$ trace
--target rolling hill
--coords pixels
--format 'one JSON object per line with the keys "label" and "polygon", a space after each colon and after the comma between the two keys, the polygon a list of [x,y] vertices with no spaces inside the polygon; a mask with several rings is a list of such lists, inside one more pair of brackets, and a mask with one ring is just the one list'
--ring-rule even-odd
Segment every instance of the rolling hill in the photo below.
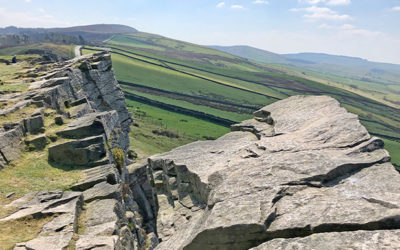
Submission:
{"label": "rolling hill", "polygon": [[[249,118],[254,110],[272,102],[294,95],[303,95],[318,94],[329,95],[337,99],[350,111],[359,115],[362,122],[372,134],[383,137],[392,152],[400,149],[400,113],[398,109],[358,94],[324,83],[321,79],[311,80],[306,75],[300,74],[288,67],[279,66],[279,64],[266,64],[239,57],[207,47],[201,46],[147,33],[135,32],[137,33],[117,35],[104,45],[112,50],[113,65],[117,77],[125,92],[127,99],[135,102],[133,109],[141,102],[141,110],[152,107],[160,108],[172,112],[189,116],[221,126],[225,126]],[[83,53],[92,53],[99,49],[92,47],[86,47]],[[179,134],[180,130],[173,126],[167,128]],[[160,119],[160,126],[166,126]],[[194,136],[201,139],[200,133]]]}
{"label": "rolling hill", "polygon": [[59,33],[65,33],[69,34],[74,33],[87,33],[110,34],[115,34],[130,33],[138,31],[137,30],[129,26],[117,24],[92,24],[94,25],[75,26],[71,27],[59,28],[21,28],[13,26],[9,26],[4,28],[0,28],[0,35],[16,35],[38,33],[52,33],[50,32]]}
{"label": "rolling hill", "polygon": [[9,46],[22,45],[43,42],[51,42],[61,44],[83,44],[98,43],[113,36],[113,35],[120,34],[137,32],[137,30],[131,27],[117,24],[95,24],[93,25],[78,26],[62,28],[20,28],[13,26],[2,28],[0,28],[0,48],[5,45]]}
{"label": "rolling hill", "polygon": [[[126,96],[129,109],[134,114],[135,126],[131,133],[133,149],[139,154],[140,159],[152,154],[163,152],[192,141],[216,138],[227,132],[231,124],[250,118],[256,109],[293,95],[328,95],[337,99],[351,112],[358,114],[362,123],[366,126],[371,134],[385,139],[387,149],[391,151],[394,163],[400,164],[400,111],[393,102],[383,100],[390,95],[385,88],[394,84],[380,85],[381,91],[373,90],[377,84],[360,80],[356,81],[343,74],[335,74],[320,70],[296,66],[284,56],[244,46],[235,49],[241,57],[216,49],[176,40],[157,35],[137,31],[126,33],[123,27],[124,33],[110,35],[109,30],[104,32],[108,39],[102,43],[97,42],[101,47],[86,46],[81,49],[84,54],[98,52],[106,47],[111,50],[114,70]],[[32,44],[22,46],[0,49],[0,55],[6,57],[15,54],[25,54],[33,51],[35,46],[70,55],[73,46],[49,44]],[[70,33],[79,30],[98,32],[99,26],[69,28]],[[396,92],[392,91],[392,99],[400,98]],[[317,62],[309,65],[323,65]],[[340,66],[348,71],[350,67]],[[253,58],[243,58],[251,54]],[[110,32],[115,32],[111,26]],[[264,58],[264,62],[259,62]]]}
{"label": "rolling hill", "polygon": [[311,80],[323,80],[327,83],[333,86],[345,89],[350,91],[378,101],[393,107],[400,108],[400,65],[385,63],[372,62],[364,59],[352,57],[315,53],[285,54],[281,55],[267,51],[247,46],[208,46],[243,58],[244,58],[271,65],[278,64],[279,69],[287,69],[287,73],[291,74],[294,72],[301,74]]}

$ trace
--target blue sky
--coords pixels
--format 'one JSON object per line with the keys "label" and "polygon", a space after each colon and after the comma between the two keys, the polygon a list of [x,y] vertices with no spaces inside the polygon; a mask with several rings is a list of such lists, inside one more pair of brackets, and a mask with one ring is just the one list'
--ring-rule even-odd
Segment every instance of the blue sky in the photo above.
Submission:
{"label": "blue sky", "polygon": [[107,0],[71,0],[67,1],[57,0],[0,0],[0,27],[12,25],[23,27],[60,27],[98,23],[117,23],[129,25],[142,31],[156,34],[204,45],[248,45],[278,53],[317,52],[362,57],[370,60],[400,64],[400,0],[210,0]]}

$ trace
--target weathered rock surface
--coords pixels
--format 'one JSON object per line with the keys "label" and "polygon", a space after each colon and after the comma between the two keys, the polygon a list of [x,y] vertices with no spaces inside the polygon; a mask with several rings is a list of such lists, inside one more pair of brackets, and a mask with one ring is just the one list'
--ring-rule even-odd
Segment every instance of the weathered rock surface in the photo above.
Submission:
{"label": "weathered rock surface", "polygon": [[[14,105],[0,111],[0,116],[5,116],[29,107],[35,106],[39,108],[19,121],[3,124],[0,129],[0,170],[11,162],[17,160],[26,147],[23,138],[28,134],[46,133],[44,113],[44,109],[51,109],[60,115],[55,118],[55,123],[61,126],[64,122],[64,118],[76,119],[62,131],[58,131],[57,135],[63,138],[84,140],[85,138],[100,135],[104,135],[110,149],[116,147],[121,148],[125,153],[129,146],[129,128],[132,121],[129,113],[126,107],[124,95],[115,78],[111,65],[111,59],[109,54],[102,53],[94,55],[87,55],[62,63],[54,64],[51,71],[37,81],[30,84],[29,92],[1,95],[0,100]],[[51,155],[51,159],[61,164],[74,164],[74,162],[66,162]],[[66,144],[56,149],[64,149],[72,144]],[[89,150],[89,154],[97,154],[97,150]],[[108,154],[108,163],[112,163],[112,157]],[[90,163],[94,160],[87,157]],[[78,150],[78,154],[82,154],[82,150]]]}
{"label": "weathered rock surface", "polygon": [[[14,250],[75,249],[142,249],[146,243],[146,234],[139,208],[129,187],[129,178],[126,167],[129,143],[128,132],[132,121],[126,107],[125,99],[111,68],[111,58],[107,53],[94,54],[47,66],[52,70],[39,80],[30,84],[30,89],[26,92],[0,96],[0,101],[6,104],[7,109],[0,111],[0,116],[12,117],[13,121],[2,123],[0,127],[0,169],[19,159],[23,152],[34,150],[39,151],[41,155],[47,155],[46,147],[48,143],[48,159],[52,166],[63,168],[68,165],[76,171],[80,171],[82,178],[69,188],[76,191],[43,191],[28,194],[5,206],[6,210],[14,213],[0,219],[2,223],[11,223],[19,219],[33,220],[46,217],[49,221],[40,230],[39,234],[29,241],[16,244]],[[114,152],[119,154],[118,165],[115,159]],[[21,116],[13,114],[18,111]]]}
{"label": "weathered rock surface", "polygon": [[105,137],[102,135],[97,135],[99,136],[88,137],[80,140],[70,141],[54,145],[49,147],[49,161],[69,165],[92,166],[107,164],[108,162]]}
{"label": "weathered rock surface", "polygon": [[385,250],[398,249],[400,244],[400,230],[385,230],[367,231],[359,230],[361,231],[347,232],[320,233],[311,235],[303,238],[281,239],[275,239],[251,249],[254,250],[286,249],[284,250],[295,249],[319,249],[330,250],[353,249]]}
{"label": "weathered rock surface", "polygon": [[[234,131],[214,141],[195,142],[149,159],[149,172],[154,195],[152,207],[156,215],[158,237],[162,239],[156,249],[247,249],[261,245],[259,249],[337,249],[327,247],[330,239],[336,236],[332,243],[340,248],[366,249],[362,246],[373,248],[380,244],[393,248],[400,248],[397,228],[400,229],[400,175],[390,163],[390,155],[383,148],[383,140],[372,138],[358,120],[357,116],[347,112],[336,100],[325,96],[296,96],[272,104],[255,113],[255,118],[232,127]],[[363,235],[375,237],[370,243]],[[383,236],[390,237],[393,241],[384,241]]]}
{"label": "weathered rock surface", "polygon": [[7,217],[0,219],[0,221],[5,221],[17,219],[28,216],[48,216],[57,213],[62,214],[66,213],[70,214],[75,215],[77,211],[76,211],[82,202],[83,198],[81,192],[65,192],[61,191],[43,191],[26,195],[5,206],[18,208],[18,211]]}
{"label": "weathered rock surface", "polygon": [[106,182],[112,185],[116,184],[119,182],[120,176],[117,170],[114,165],[110,164],[106,165],[104,165],[88,169],[83,171],[84,177],[78,181],[75,185],[71,187],[72,190],[81,191],[87,190],[97,184],[102,182]]}

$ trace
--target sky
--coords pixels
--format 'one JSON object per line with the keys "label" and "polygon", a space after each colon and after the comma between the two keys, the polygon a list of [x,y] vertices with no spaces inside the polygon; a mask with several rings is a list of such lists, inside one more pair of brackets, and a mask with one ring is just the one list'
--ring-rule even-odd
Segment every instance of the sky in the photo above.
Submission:
{"label": "sky", "polygon": [[247,45],[277,53],[316,52],[359,57],[374,61],[400,64],[400,0],[196,0],[71,0],[0,0],[0,27],[12,26],[25,27],[62,27],[100,23],[115,23],[129,25],[141,31],[165,36],[202,45]]}

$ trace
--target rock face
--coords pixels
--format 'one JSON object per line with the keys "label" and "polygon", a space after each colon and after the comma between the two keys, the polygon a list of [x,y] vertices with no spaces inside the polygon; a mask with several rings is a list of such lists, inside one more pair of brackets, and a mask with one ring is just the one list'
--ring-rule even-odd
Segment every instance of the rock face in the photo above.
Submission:
{"label": "rock face", "polygon": [[[148,170],[153,195],[144,193],[153,211],[160,244],[155,249],[278,249],[363,249],[400,248],[399,234],[400,222],[400,176],[390,163],[390,155],[383,148],[383,141],[370,135],[360,123],[356,115],[349,113],[334,99],[324,96],[295,96],[267,106],[255,113],[255,118],[233,126],[232,132],[214,141],[196,142],[150,158]],[[144,181],[140,187],[145,190]]]}
{"label": "rock face", "polygon": [[[27,141],[26,145],[22,142],[25,136],[44,132],[44,109],[50,109],[62,115],[55,117],[55,123],[61,126],[64,122],[64,117],[74,119],[64,130],[56,132],[59,139],[74,139],[74,141],[63,142],[58,145],[51,145],[49,159],[59,164],[96,165],[112,163],[111,151],[106,153],[104,145],[111,149],[117,147],[126,152],[129,146],[129,139],[128,134],[132,121],[126,106],[124,96],[115,78],[111,65],[111,59],[109,54],[99,53],[101,54],[83,56],[69,61],[57,64],[38,81],[31,83],[28,92],[0,96],[0,102],[15,104],[10,107],[0,111],[0,116],[6,116],[21,111],[28,110],[31,114],[19,121],[1,124],[0,133],[0,169],[19,158],[20,154],[31,144],[33,149],[43,147],[43,141]],[[88,140],[87,137],[104,136],[100,139]],[[35,106],[36,110],[30,111]]]}
{"label": "rock face", "polygon": [[[34,219],[51,217],[35,238],[15,245],[15,250],[76,249],[86,250],[93,249],[141,249],[146,246],[147,234],[154,235],[148,239],[156,243],[155,231],[146,231],[142,222],[142,216],[133,194],[129,187],[129,176],[126,169],[129,144],[129,128],[132,121],[126,107],[124,97],[111,68],[111,59],[109,54],[102,53],[98,54],[83,56],[70,61],[50,65],[51,70],[38,81],[31,83],[28,92],[0,96],[0,102],[8,108],[0,110],[0,166],[0,170],[13,162],[18,160],[23,152],[38,151],[48,156],[49,163],[55,166],[66,166],[81,170],[81,179],[68,188],[75,191],[45,191],[30,193],[5,206],[12,213],[0,219],[1,223],[11,223],[15,220],[26,218]],[[15,121],[3,122],[6,118],[15,119]]]}

